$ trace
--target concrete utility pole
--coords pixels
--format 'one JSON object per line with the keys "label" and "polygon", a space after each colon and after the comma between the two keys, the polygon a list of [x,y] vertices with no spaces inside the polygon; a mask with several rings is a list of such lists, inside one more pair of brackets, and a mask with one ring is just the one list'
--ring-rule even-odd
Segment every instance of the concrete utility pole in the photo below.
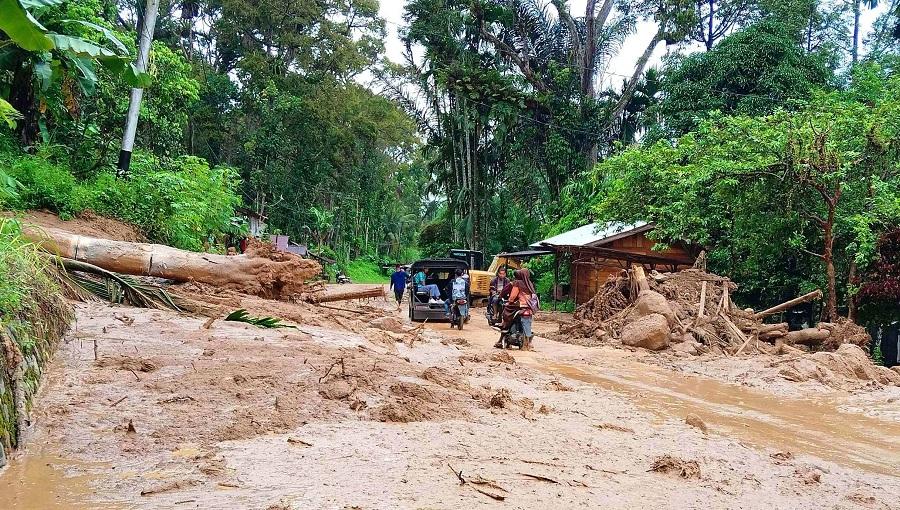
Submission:
{"label": "concrete utility pole", "polygon": [[[131,157],[133,149],[143,92],[143,88],[132,88],[129,108],[127,115],[125,129],[117,166],[117,177],[125,177],[129,170]],[[145,72],[146,70],[159,7],[159,0],[147,0],[144,16],[144,20],[140,36],[138,53],[135,65],[138,72]]]}

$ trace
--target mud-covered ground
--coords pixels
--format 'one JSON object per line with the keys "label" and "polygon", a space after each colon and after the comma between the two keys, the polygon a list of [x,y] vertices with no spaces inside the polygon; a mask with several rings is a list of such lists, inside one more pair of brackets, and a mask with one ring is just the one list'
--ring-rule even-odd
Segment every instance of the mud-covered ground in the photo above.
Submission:
{"label": "mud-covered ground", "polygon": [[[0,475],[0,508],[262,508],[791,508],[900,508],[900,405],[888,388],[869,388],[841,391],[819,385],[772,380],[772,389],[756,376],[740,380],[739,360],[661,359],[608,347],[590,348],[538,339],[535,352],[497,352],[490,347],[496,337],[478,310],[463,332],[449,330],[447,324],[429,324],[417,330],[386,302],[336,303],[326,308],[244,298],[239,304],[255,313],[288,318],[298,329],[260,329],[246,324],[189,318],[171,312],[77,304],[78,321],[56,357],[34,411],[35,426],[27,449]],[[537,323],[538,332],[556,328],[555,323]]]}

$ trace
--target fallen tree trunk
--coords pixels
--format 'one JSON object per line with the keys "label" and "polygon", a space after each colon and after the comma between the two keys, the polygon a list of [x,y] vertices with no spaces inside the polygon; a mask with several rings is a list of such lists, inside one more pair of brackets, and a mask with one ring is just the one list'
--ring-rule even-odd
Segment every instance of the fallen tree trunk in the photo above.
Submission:
{"label": "fallen tree trunk", "polygon": [[817,290],[791,300],[754,314],[754,319],[760,319],[791,308],[800,304],[819,299],[821,299],[823,294],[821,290]]}
{"label": "fallen tree trunk", "polygon": [[182,282],[193,281],[236,290],[269,298],[298,294],[303,290],[303,282],[319,273],[322,268],[317,262],[288,253],[275,251],[273,247],[260,243],[248,250],[248,254],[231,256],[186,251],[159,244],[136,243],[87,237],[52,228],[40,229],[24,229],[25,236],[46,251],[59,256],[91,264],[112,272],[141,276],[151,276]]}
{"label": "fallen tree trunk", "polygon": [[313,294],[309,294],[304,297],[306,301],[317,304],[324,303],[357,299],[376,298],[385,296],[383,287],[377,287],[371,287],[363,289],[359,289],[343,291],[324,292]]}
{"label": "fallen tree trunk", "polygon": [[783,338],[788,333],[785,331],[778,330],[769,331],[764,333],[759,333],[759,339],[765,341],[771,342],[779,338]]}
{"label": "fallen tree trunk", "polygon": [[828,339],[831,334],[831,330],[816,327],[788,332],[783,338],[785,343],[791,344],[817,345]]}
{"label": "fallen tree trunk", "polygon": [[789,329],[789,325],[785,322],[774,324],[765,324],[758,329],[758,333],[761,335],[768,333],[775,332],[787,332]]}

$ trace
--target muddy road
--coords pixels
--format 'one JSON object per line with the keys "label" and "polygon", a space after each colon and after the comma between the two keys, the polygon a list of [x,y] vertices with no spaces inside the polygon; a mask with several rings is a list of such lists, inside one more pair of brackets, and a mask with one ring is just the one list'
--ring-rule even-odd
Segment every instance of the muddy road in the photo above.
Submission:
{"label": "muddy road", "polygon": [[[428,324],[417,330],[385,301],[318,307],[244,299],[240,304],[253,312],[286,318],[298,329],[265,330],[244,324],[217,321],[205,329],[205,321],[162,311],[116,308],[98,304],[77,305],[77,323],[57,354],[35,408],[36,425],[27,448],[0,475],[0,508],[257,508],[261,509],[360,508],[900,508],[900,400],[896,387],[845,392],[807,385],[793,385],[727,377],[738,360],[710,363],[694,374],[682,364],[609,347],[590,348],[536,339],[536,352],[500,352],[490,348],[496,338],[478,309],[464,331],[450,330],[446,324]],[[537,334],[555,329],[555,323],[538,321]],[[700,418],[692,426],[684,422],[688,414]]]}

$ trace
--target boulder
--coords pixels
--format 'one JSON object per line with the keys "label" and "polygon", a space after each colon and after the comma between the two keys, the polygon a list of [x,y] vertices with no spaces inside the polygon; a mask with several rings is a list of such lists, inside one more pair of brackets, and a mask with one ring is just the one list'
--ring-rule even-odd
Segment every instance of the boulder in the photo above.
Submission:
{"label": "boulder", "polygon": [[628,323],[623,327],[621,335],[621,342],[626,345],[645,348],[651,350],[660,350],[666,348],[669,344],[670,325],[667,319],[663,314],[653,313],[648,315],[640,317]]}
{"label": "boulder", "polygon": [[646,290],[640,292],[636,301],[635,301],[632,313],[633,318],[645,317],[654,314],[659,314],[666,318],[669,327],[673,326],[676,322],[675,314],[667,299],[663,296],[655,291]]}

